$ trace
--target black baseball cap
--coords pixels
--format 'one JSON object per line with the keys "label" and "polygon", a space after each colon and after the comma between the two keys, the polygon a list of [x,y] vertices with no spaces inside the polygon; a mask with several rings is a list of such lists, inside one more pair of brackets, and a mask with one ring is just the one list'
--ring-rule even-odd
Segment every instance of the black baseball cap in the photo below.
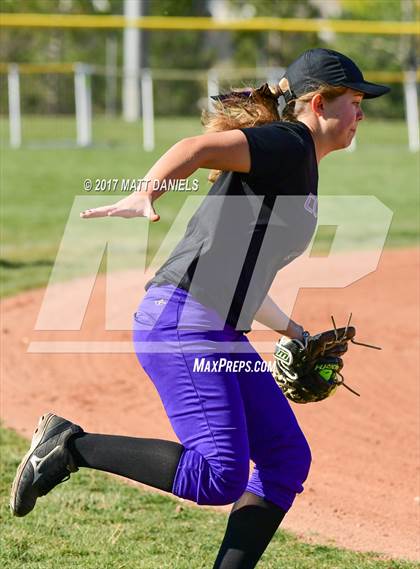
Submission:
{"label": "black baseball cap", "polygon": [[288,66],[283,77],[288,80],[288,89],[282,89],[284,97],[287,102],[315,89],[321,85],[344,86],[363,93],[365,99],[375,98],[390,92],[390,87],[365,81],[362,72],[351,59],[340,53],[329,49],[315,48],[306,51],[298,58]]}

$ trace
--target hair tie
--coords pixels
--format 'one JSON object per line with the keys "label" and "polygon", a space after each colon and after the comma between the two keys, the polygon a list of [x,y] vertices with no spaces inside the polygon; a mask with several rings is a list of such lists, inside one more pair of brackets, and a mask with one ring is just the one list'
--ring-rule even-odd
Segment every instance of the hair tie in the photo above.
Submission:
{"label": "hair tie", "polygon": [[274,100],[277,101],[280,95],[276,88],[272,87],[269,86],[267,82],[260,87],[255,90],[255,92],[263,97],[269,98]]}
{"label": "hair tie", "polygon": [[279,88],[281,92],[281,94],[284,98],[286,103],[288,103],[297,97],[295,95],[293,92],[290,87],[288,79],[284,76],[279,82]]}

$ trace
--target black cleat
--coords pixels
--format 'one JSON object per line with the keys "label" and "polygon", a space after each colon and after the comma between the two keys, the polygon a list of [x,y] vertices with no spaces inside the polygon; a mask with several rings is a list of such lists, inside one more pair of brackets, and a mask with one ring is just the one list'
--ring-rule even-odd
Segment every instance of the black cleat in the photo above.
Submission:
{"label": "black cleat", "polygon": [[11,511],[15,516],[22,517],[28,514],[35,506],[37,498],[47,494],[58,484],[69,479],[71,471],[75,473],[78,469],[72,456],[66,445],[71,436],[78,433],[83,433],[83,429],[71,422],[52,413],[47,413],[41,417],[32,439],[31,447],[20,463],[12,486],[10,502]]}

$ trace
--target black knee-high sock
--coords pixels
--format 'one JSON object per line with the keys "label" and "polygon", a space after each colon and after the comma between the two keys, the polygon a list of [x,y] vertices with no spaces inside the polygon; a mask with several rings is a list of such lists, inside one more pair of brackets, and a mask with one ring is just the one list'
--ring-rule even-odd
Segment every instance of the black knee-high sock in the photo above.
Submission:
{"label": "black knee-high sock", "polygon": [[274,504],[246,491],[241,498],[235,503],[230,514],[225,535],[216,560],[213,569],[251,569],[255,567],[285,515],[284,511]]}
{"label": "black knee-high sock", "polygon": [[72,437],[69,441],[69,449],[78,467],[87,467],[120,475],[168,492],[172,491],[173,484],[179,461],[184,448],[181,444],[167,440],[136,438],[121,436],[94,434],[86,433]]}

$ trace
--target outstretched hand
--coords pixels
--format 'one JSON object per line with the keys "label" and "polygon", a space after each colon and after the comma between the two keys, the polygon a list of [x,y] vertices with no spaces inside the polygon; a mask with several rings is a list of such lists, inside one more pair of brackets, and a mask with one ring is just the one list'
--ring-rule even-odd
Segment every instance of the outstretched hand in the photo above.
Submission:
{"label": "outstretched hand", "polygon": [[153,222],[159,221],[160,217],[156,212],[153,206],[151,194],[145,192],[137,191],[113,204],[86,210],[80,213],[80,217],[87,219],[101,217],[122,217],[126,218],[139,217],[147,217]]}

